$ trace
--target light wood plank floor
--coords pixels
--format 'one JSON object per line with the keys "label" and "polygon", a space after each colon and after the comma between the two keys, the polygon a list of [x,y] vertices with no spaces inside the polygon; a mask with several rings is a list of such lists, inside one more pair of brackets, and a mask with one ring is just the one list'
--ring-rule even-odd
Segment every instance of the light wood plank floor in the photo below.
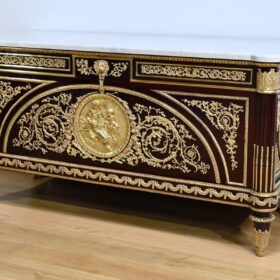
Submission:
{"label": "light wood plank floor", "polygon": [[220,279],[224,280],[261,279],[269,280],[280,279],[280,214],[274,222],[268,257],[256,258],[252,245],[252,225],[248,218],[248,210],[152,194],[92,185],[69,181],[43,178],[35,180],[31,175],[7,171],[0,171],[0,279],[10,280],[57,279],[78,280],[109,280],[124,279],[159,280]]}

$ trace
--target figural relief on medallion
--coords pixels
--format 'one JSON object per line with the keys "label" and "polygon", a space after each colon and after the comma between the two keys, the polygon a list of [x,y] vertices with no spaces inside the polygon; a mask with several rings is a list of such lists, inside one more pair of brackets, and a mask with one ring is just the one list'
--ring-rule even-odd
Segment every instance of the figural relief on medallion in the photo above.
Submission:
{"label": "figural relief on medallion", "polygon": [[112,157],[120,153],[128,144],[130,137],[130,123],[128,115],[125,109],[119,101],[110,95],[94,93],[87,96],[80,101],[76,110],[74,121],[74,132],[77,144],[82,149],[92,155],[103,158],[107,158]]}

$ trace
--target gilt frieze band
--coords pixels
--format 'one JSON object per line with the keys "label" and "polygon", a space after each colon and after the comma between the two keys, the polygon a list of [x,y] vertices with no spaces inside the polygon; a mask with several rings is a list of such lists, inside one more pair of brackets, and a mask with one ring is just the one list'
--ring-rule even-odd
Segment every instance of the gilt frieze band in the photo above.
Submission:
{"label": "gilt frieze band", "polygon": [[69,70],[69,57],[61,57],[51,56],[32,54],[20,54],[4,53],[0,53],[0,66],[11,67],[17,67],[33,69],[37,69],[58,70]]}
{"label": "gilt frieze band", "polygon": [[108,68],[106,72],[106,76],[110,77],[117,78],[124,76],[125,73],[129,71],[129,67],[130,63],[127,61],[119,61],[91,59],[80,58],[76,58],[75,61],[76,67],[76,71],[79,75],[84,76],[98,76],[97,64],[104,61],[104,65]]}
{"label": "gilt frieze band", "polygon": [[[221,65],[222,61],[214,61],[210,65],[211,60],[203,59],[192,60],[187,58],[177,59],[179,58],[166,57],[166,61],[162,61],[165,57],[151,56],[111,54],[106,54],[106,59],[109,61],[110,67],[109,77],[114,78],[121,77],[130,81],[148,83],[152,81],[155,83],[163,82],[162,83],[168,82],[174,84],[184,84],[190,82],[195,86],[201,85],[205,82],[209,82],[209,86],[216,86],[210,83],[223,84],[225,88],[232,88],[239,86],[245,89],[267,94],[280,92],[280,75],[277,67],[269,69],[259,68],[256,73],[253,67],[245,68],[243,62],[235,63],[239,67],[227,66],[233,62],[224,60],[224,65]],[[4,72],[25,73],[30,73],[38,75],[74,77],[72,66],[76,68],[76,75],[81,76],[96,76],[93,65],[94,61],[104,57],[105,55],[85,52],[88,56],[83,57],[81,51],[79,57],[75,54],[79,52],[69,52],[68,53],[51,50],[44,53],[33,50],[30,54],[25,48],[26,52],[0,52],[0,71]],[[256,79],[256,87],[252,84]],[[186,63],[182,62],[186,59]],[[217,63],[217,66],[212,65]]]}
{"label": "gilt frieze band", "polygon": [[202,65],[177,64],[167,63],[160,63],[144,61],[137,61],[136,59],[135,64],[135,69],[133,75],[133,79],[148,80],[152,79],[157,80],[177,81],[185,82],[190,81],[203,81],[221,83],[230,83],[234,84],[236,83],[246,85],[252,85],[252,70],[244,68],[218,67]]}
{"label": "gilt frieze band", "polygon": [[0,157],[0,166],[13,169],[24,170],[41,174],[48,174],[49,176],[71,178],[79,181],[92,182],[96,182],[109,185],[116,186],[123,188],[134,189],[183,197],[193,197],[191,198],[215,202],[244,206],[260,212],[270,212],[277,207],[279,191],[269,194],[269,196],[258,196],[257,193],[251,193],[250,190],[240,192],[236,191],[224,189],[220,186],[216,188],[209,186],[212,184],[204,183],[205,187],[189,183],[178,183],[162,180],[137,177],[115,173],[111,169],[111,172],[107,172],[74,166],[72,167],[65,163],[63,165],[60,163],[43,161],[41,160],[35,161],[31,158],[27,159],[22,159],[1,154]]}

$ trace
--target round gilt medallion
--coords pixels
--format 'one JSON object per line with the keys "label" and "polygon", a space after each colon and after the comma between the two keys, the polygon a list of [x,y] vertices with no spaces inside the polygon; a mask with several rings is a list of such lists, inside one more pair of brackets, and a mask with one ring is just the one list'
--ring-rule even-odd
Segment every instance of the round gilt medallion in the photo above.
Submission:
{"label": "round gilt medallion", "polygon": [[84,151],[94,156],[105,158],[108,158],[116,156],[124,150],[128,143],[130,138],[130,121],[127,113],[123,105],[115,98],[107,94],[94,93],[83,98],[78,105],[75,115],[74,122],[74,132],[77,143]]}

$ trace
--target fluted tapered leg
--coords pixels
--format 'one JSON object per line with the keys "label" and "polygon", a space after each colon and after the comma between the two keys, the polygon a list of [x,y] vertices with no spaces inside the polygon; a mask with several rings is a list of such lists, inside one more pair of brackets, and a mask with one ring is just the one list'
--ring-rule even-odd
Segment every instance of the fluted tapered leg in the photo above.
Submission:
{"label": "fluted tapered leg", "polygon": [[271,228],[271,223],[274,219],[275,217],[273,214],[269,213],[260,213],[254,212],[250,217],[254,223],[254,240],[256,251],[256,255],[260,257],[264,256],[266,252],[266,249],[268,246],[270,236]]}

